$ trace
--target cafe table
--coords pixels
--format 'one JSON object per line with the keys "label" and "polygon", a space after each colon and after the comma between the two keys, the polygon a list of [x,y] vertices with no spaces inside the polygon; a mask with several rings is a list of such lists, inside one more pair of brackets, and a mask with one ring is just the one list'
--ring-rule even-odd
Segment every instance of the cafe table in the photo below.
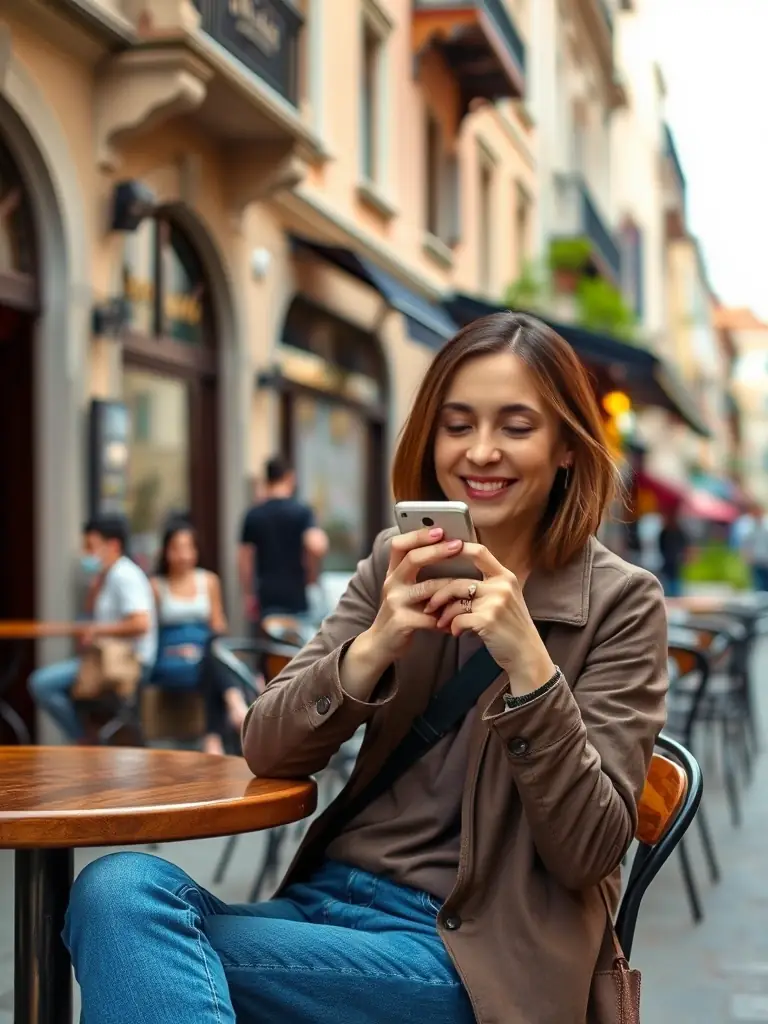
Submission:
{"label": "cafe table", "polygon": [[279,780],[255,778],[242,758],[213,756],[196,752],[122,747],[56,747],[0,746],[0,849],[15,849],[15,917],[14,1024],[70,1024],[72,1016],[71,968],[68,954],[60,937],[74,873],[74,849],[80,847],[115,847],[177,841],[252,832],[294,822],[311,814],[316,807],[316,786],[313,780]]}
{"label": "cafe table", "polygon": [[29,732],[23,720],[3,697],[16,681],[23,664],[25,643],[32,641],[54,638],[74,638],[87,629],[91,623],[86,621],[72,622],[50,622],[31,620],[0,620],[0,642],[10,649],[6,667],[0,670],[0,717],[12,731],[18,743],[23,744],[31,742]]}

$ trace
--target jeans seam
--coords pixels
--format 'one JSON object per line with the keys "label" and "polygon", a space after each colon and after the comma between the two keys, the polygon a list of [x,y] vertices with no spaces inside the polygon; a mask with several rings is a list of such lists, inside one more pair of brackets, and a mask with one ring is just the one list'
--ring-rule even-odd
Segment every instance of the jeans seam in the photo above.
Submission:
{"label": "jeans seam", "polygon": [[[219,1003],[202,941],[202,933],[200,928],[196,926],[195,921],[196,913],[192,908],[188,908],[187,915],[189,924],[196,934],[196,942],[202,963],[209,985],[212,1002],[217,1024],[222,1024],[222,1020]],[[184,885],[176,894],[178,898],[182,899],[190,892],[197,892],[199,896],[199,890],[196,886],[190,885]]]}
{"label": "jeans seam", "polygon": [[263,963],[259,962],[245,964],[234,962],[227,956],[226,968],[233,970],[260,970],[280,972],[291,972],[317,974],[324,973],[397,982],[406,981],[435,987],[462,988],[461,979],[453,980],[428,979],[423,977],[407,974],[399,976],[384,972],[359,970],[350,968],[330,967],[317,967],[301,963],[293,964],[289,963],[277,965],[272,962]]}

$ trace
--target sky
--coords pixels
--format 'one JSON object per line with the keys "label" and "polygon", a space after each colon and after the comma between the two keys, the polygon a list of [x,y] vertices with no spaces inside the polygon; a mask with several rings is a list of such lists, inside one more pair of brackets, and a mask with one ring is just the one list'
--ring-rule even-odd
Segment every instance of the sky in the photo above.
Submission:
{"label": "sky", "polygon": [[689,228],[702,244],[713,289],[725,306],[750,306],[761,318],[768,318],[768,0],[640,0],[654,26],[654,47],[667,84],[667,119],[673,131],[688,185]]}

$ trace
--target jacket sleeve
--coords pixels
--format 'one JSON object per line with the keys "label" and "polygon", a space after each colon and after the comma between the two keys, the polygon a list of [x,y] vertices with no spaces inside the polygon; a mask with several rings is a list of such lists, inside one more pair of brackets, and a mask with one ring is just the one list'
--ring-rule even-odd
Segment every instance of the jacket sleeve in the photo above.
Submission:
{"label": "jacket sleeve", "polygon": [[318,633],[271,682],[250,708],[242,732],[244,758],[255,775],[277,777],[303,777],[322,770],[342,744],[384,704],[389,702],[395,694],[395,673],[387,672],[378,685],[370,702],[362,702],[346,694],[340,685],[340,662],[350,642],[372,624],[378,612],[388,549],[387,541],[391,532],[377,536],[372,554],[358,565],[357,570],[335,611],[324,621]]}
{"label": "jacket sleeve", "polygon": [[639,572],[628,576],[619,597],[598,628],[584,668],[571,689],[563,678],[532,701],[504,711],[500,697],[485,711],[485,719],[504,745],[539,856],[549,871],[570,889],[582,889],[599,883],[619,865],[634,836],[638,818],[637,807],[652,756],[655,740],[664,725],[668,681],[666,612],[660,585],[650,574]]}

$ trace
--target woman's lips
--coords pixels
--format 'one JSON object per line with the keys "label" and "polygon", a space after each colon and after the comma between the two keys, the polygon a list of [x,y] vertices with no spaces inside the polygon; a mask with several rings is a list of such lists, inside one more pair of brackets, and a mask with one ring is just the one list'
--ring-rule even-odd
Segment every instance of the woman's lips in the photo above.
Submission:
{"label": "woman's lips", "polygon": [[470,498],[477,501],[489,501],[497,499],[507,491],[516,481],[508,478],[462,478],[465,490]]}

